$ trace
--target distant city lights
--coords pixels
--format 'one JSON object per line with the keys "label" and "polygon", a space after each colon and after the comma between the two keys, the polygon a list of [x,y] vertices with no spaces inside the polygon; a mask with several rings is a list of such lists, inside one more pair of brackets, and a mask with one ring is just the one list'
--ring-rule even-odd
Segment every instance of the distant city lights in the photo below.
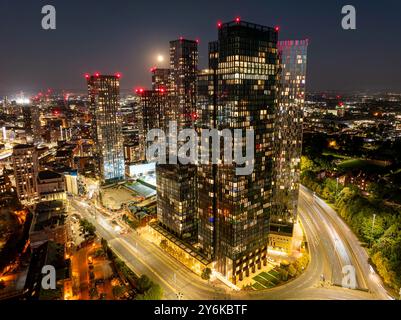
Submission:
{"label": "distant city lights", "polygon": [[21,97],[16,99],[16,103],[19,105],[26,105],[30,104],[30,100],[29,98]]}

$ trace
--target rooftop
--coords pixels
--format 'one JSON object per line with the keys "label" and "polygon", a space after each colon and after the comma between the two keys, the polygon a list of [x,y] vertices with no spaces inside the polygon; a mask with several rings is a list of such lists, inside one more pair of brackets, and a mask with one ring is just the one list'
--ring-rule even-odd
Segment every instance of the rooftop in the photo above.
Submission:
{"label": "rooftop", "polygon": [[254,29],[265,32],[268,31],[278,31],[277,27],[270,27],[258,24],[248,22],[240,20],[240,18],[236,18],[235,20],[228,22],[220,24],[219,23],[219,28],[231,27],[236,26],[240,26],[249,28]]}
{"label": "rooftop", "polygon": [[15,146],[12,148],[15,150],[17,150],[29,148],[34,148],[34,145],[30,144],[19,144]]}
{"label": "rooftop", "polygon": [[62,175],[53,171],[49,170],[43,170],[45,171],[40,171],[38,174],[38,179],[41,180],[55,179],[59,179],[62,178]]}

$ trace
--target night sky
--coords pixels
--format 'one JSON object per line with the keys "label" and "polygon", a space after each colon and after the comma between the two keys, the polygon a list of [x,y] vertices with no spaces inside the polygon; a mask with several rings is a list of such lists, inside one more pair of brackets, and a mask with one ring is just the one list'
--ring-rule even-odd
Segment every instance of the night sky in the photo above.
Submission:
{"label": "night sky", "polygon": [[[280,40],[310,38],[308,58],[308,91],[329,90],[349,91],[354,90],[401,91],[401,1],[395,0],[370,1],[366,0],[335,1],[267,0],[182,1],[164,0],[133,1],[123,0],[48,0],[44,1],[22,0],[0,0],[0,96],[22,90],[30,93],[47,88],[72,90],[84,92],[86,88],[83,76],[86,72],[114,73],[118,71],[122,73],[122,88],[127,90],[137,86],[150,86],[150,67],[157,65],[156,56],[161,53],[165,56],[165,63],[158,66],[167,66],[169,41],[180,37],[200,39],[200,67],[207,67],[207,42],[217,39],[216,21],[230,21],[239,15],[242,20],[270,26],[280,26]],[[41,7],[47,4],[55,5],[57,12],[57,30],[47,32],[41,28]],[[357,13],[357,30],[346,31],[341,28],[341,7],[347,4],[355,5]]]}

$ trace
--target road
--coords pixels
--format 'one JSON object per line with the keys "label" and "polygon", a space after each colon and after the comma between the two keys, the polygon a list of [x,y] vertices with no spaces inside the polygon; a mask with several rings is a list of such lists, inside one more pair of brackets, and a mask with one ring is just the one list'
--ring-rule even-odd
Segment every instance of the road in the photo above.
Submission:
{"label": "road", "polygon": [[177,299],[177,293],[183,293],[183,299],[196,300],[208,298],[216,296],[225,296],[225,286],[221,284],[214,287],[209,285],[203,280],[172,257],[163,252],[160,248],[149,241],[144,239],[135,232],[122,235],[115,231],[110,221],[97,211],[96,215],[91,214],[95,208],[88,208],[80,202],[72,200],[72,207],[83,217],[95,225],[99,236],[107,240],[110,246],[117,255],[124,260],[131,269],[139,275],[146,274],[153,280],[161,285],[164,290],[164,295],[166,299]]}
{"label": "road", "polygon": [[74,284],[79,288],[79,300],[89,300],[90,296],[89,295],[89,283],[88,260],[88,253],[91,248],[87,246],[82,248],[75,253],[72,257],[72,272]]}
{"label": "road", "polygon": [[[384,288],[380,278],[369,264],[367,251],[360,245],[360,241],[336,212],[320,198],[314,196],[312,192],[304,187],[301,187],[300,194],[300,205],[301,217],[306,217],[309,213],[309,219],[314,221],[317,226],[319,233],[319,240],[328,243],[325,252],[331,255],[332,259],[334,252],[335,267],[332,273],[333,277],[332,282],[341,285],[342,274],[341,269],[347,265],[351,265],[355,268],[358,288],[367,289],[377,299],[392,299]],[[330,246],[333,248],[330,254]]]}
{"label": "road", "polygon": [[[94,215],[95,208],[88,208],[87,204],[80,201],[72,200],[72,206],[76,211],[95,225],[99,236],[105,238],[116,254],[122,258],[133,271],[140,275],[144,273],[163,287],[165,299],[177,300],[177,294],[181,293],[183,299],[195,300],[228,299],[329,299],[340,300],[349,299],[353,300],[364,299],[391,299],[383,287],[380,278],[372,272],[368,263],[368,256],[353,234],[337,214],[320,199],[316,197],[307,189],[302,187],[300,191],[299,204],[299,216],[305,231],[310,251],[311,261],[303,274],[294,280],[280,286],[271,289],[260,291],[234,291],[218,282],[209,284],[163,251],[157,246],[134,232],[122,235],[115,231],[109,220],[98,212]],[[358,289],[353,290],[334,285],[321,285],[321,276],[324,275],[325,279],[335,284],[341,284],[343,265],[351,265],[355,267]]]}

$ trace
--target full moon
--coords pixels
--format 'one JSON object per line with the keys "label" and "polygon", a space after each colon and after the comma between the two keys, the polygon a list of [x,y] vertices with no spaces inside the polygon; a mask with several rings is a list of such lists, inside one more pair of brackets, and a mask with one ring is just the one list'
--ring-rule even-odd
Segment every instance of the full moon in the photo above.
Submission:
{"label": "full moon", "polygon": [[163,62],[164,61],[164,57],[163,56],[159,54],[157,57],[157,61],[159,62]]}

